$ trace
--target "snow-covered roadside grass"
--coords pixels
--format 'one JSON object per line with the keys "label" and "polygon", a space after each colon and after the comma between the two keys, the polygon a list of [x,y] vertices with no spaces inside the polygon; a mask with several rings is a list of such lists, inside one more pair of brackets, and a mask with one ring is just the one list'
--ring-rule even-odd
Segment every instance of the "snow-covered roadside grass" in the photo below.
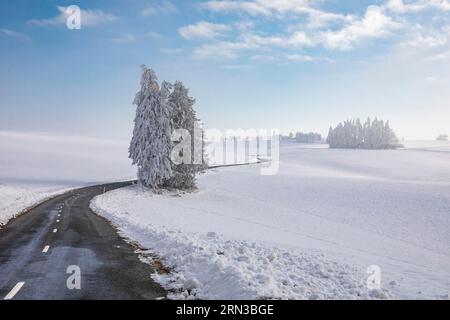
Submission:
{"label": "snow-covered roadside grass", "polygon": [[64,193],[74,188],[67,187],[47,186],[37,186],[33,185],[23,186],[0,184],[0,228],[10,220],[16,217],[22,213],[44,201],[58,195]]}
{"label": "snow-covered roadside grass", "polygon": [[[110,192],[93,200],[90,206],[94,211],[108,219],[118,228],[122,235],[141,244],[162,259],[163,264],[173,271],[169,274],[155,274],[154,279],[171,291],[169,298],[176,299],[357,299],[386,298],[390,296],[387,290],[367,290],[365,283],[365,271],[351,266],[327,259],[323,253],[307,253],[293,249],[285,249],[244,240],[229,239],[214,232],[197,233],[185,232],[134,220],[131,213],[121,211],[119,204],[149,198],[148,193],[141,191],[136,185],[122,189]],[[163,195],[154,195],[155,199],[162,197],[169,199],[176,195],[167,194]],[[105,206],[109,210],[102,210]]]}

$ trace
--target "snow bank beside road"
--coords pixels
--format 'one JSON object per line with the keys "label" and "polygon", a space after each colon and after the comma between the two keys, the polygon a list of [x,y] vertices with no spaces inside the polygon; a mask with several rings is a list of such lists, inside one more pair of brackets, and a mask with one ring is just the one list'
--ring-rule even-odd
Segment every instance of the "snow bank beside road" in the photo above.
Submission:
{"label": "snow bank beside road", "polygon": [[[130,237],[151,250],[163,259],[164,264],[174,270],[170,275],[155,275],[155,279],[173,291],[170,298],[231,299],[254,299],[263,298],[296,299],[354,299],[369,298],[374,294],[378,297],[387,297],[387,293],[382,291],[368,292],[364,282],[364,271],[327,260],[323,254],[305,253],[298,251],[266,246],[249,241],[228,239],[213,232],[194,233],[177,231],[158,225],[148,224],[153,219],[145,219],[145,207],[140,208],[142,215],[134,215],[122,210],[122,204],[136,201],[142,204],[149,199],[148,193],[141,192],[136,185],[123,189],[110,192],[103,196],[95,198],[91,205],[92,209],[112,221],[124,235]],[[163,200],[161,196],[155,196],[154,201]],[[166,195],[167,202],[171,200],[170,195]],[[195,224],[201,221],[191,221]]]}

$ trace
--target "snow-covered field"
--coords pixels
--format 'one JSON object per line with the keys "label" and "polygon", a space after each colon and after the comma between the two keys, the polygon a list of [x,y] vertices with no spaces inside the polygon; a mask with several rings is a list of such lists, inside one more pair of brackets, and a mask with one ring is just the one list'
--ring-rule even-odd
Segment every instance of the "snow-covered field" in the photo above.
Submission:
{"label": "snow-covered field", "polygon": [[402,142],[405,148],[410,149],[420,150],[433,151],[450,151],[450,141],[423,141],[417,140],[419,141],[408,141]]}
{"label": "snow-covered field", "polygon": [[69,190],[70,190],[70,187],[62,185],[61,186],[53,185],[16,184],[8,185],[0,184],[0,227],[8,222],[8,221],[27,209],[41,202],[46,199]]}
{"label": "snow-covered field", "polygon": [[[261,176],[258,164],[247,166],[215,169],[199,178],[199,192],[181,195],[168,193],[160,195],[145,192],[134,186],[110,192],[95,199],[90,206],[109,219],[128,237],[139,242],[162,258],[163,262],[173,270],[170,275],[155,275],[156,279],[173,290],[172,298],[218,298],[229,299],[252,298],[328,298],[417,298],[438,299],[447,298],[450,291],[450,154],[446,149],[422,150],[337,150],[310,148],[294,143],[283,143],[280,149],[281,164],[279,174],[271,176]],[[381,290],[370,291],[365,284],[369,276],[366,272],[369,266],[378,266],[381,273]]]}
{"label": "snow-covered field", "polygon": [[219,166],[241,164],[254,163],[258,161],[258,154],[260,158],[267,158],[268,152],[268,147],[267,140],[262,140],[261,138],[259,153],[258,152],[257,142],[255,138],[246,141],[243,139],[239,139],[235,141],[231,138],[225,139],[221,137],[220,141],[214,141],[206,142],[205,147],[205,152],[207,155],[207,161],[209,166]]}
{"label": "snow-covered field", "polygon": [[0,132],[0,226],[24,210],[37,204],[49,197],[75,187],[104,182],[134,178],[135,171],[127,157],[128,142],[124,141],[116,141],[79,137],[60,136],[40,133]]}
{"label": "snow-covered field", "polygon": [[55,182],[70,184],[78,184],[93,183],[135,177],[135,168],[131,167],[131,162],[128,158],[128,148],[129,142],[125,140],[111,140],[86,137],[66,136],[52,134],[36,133],[4,132],[0,131],[0,179],[10,181],[29,181],[46,183]]}

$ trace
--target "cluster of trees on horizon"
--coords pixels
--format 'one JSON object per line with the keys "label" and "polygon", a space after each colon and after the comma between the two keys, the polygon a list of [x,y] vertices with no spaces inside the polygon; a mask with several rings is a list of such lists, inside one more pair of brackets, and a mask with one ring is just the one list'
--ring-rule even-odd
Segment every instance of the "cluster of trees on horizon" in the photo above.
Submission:
{"label": "cluster of trees on horizon", "polygon": [[[138,168],[138,180],[143,186],[152,188],[165,187],[181,189],[191,189],[195,187],[195,175],[206,168],[203,155],[203,135],[199,136],[194,132],[199,121],[193,108],[195,100],[189,96],[188,89],[184,87],[182,83],[178,81],[174,84],[164,81],[159,85],[158,80],[153,70],[142,65],[141,89],[136,95],[133,103],[137,106],[136,110],[135,123],[133,134],[129,149],[129,156]],[[190,145],[202,145],[199,152],[195,147],[190,149],[195,151],[185,155],[192,161],[176,163],[172,160],[173,152],[178,152],[176,146],[182,142],[183,137],[177,137],[173,140],[173,133],[180,129],[187,130],[190,136]],[[193,153],[201,152],[200,159],[202,160],[198,163],[192,159],[199,157]],[[182,149],[179,156],[183,158]]]}
{"label": "cluster of trees on horizon", "polygon": [[283,137],[283,138],[291,140],[295,140],[296,142],[303,143],[322,143],[323,141],[322,135],[320,133],[310,132],[311,133],[296,132],[295,135],[291,132],[288,137]]}
{"label": "cluster of trees on horizon", "polygon": [[444,134],[439,135],[436,139],[436,141],[448,141],[448,135]]}
{"label": "cluster of trees on horizon", "polygon": [[363,125],[359,118],[351,120],[347,120],[342,123],[340,123],[334,128],[330,127],[328,136],[326,141],[330,146],[330,148],[341,148],[364,149],[393,149],[401,146],[397,137],[392,129],[391,129],[388,121],[378,120],[376,117],[372,122],[369,117]]}

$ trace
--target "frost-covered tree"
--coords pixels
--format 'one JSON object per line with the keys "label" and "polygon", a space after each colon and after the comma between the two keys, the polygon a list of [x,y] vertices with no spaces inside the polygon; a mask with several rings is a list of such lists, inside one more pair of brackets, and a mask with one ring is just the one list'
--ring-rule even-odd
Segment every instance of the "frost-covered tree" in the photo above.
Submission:
{"label": "frost-covered tree", "polygon": [[165,81],[159,86],[155,72],[142,65],[141,89],[136,95],[134,102],[136,109],[135,125],[132,139],[129,150],[129,155],[133,162],[138,168],[138,179],[142,185],[153,188],[162,187],[167,187],[189,189],[195,187],[195,175],[207,167],[204,155],[203,133],[193,107],[195,100],[189,96],[188,91],[181,82],[177,82],[173,85]]}
{"label": "frost-covered tree", "polygon": [[357,118],[355,122],[355,124],[356,144],[357,148],[361,148],[363,143],[364,136],[364,132],[363,127],[359,118]]}
{"label": "frost-covered tree", "polygon": [[202,130],[199,126],[199,121],[193,108],[195,101],[189,94],[188,90],[181,82],[177,81],[173,86],[173,90],[168,97],[168,101],[171,111],[170,121],[172,133],[172,141],[174,145],[172,152],[172,176],[166,180],[165,185],[170,187],[188,189],[195,187],[195,175],[205,169],[206,165],[204,161],[203,136]]}
{"label": "frost-covered tree", "polygon": [[436,141],[448,141],[448,135],[444,134],[439,135],[436,139]]}
{"label": "frost-covered tree", "polygon": [[363,135],[361,143],[362,148],[367,149],[372,149],[372,144],[371,125],[371,119],[368,117],[366,121],[363,126]]}
{"label": "frost-covered tree", "polygon": [[328,128],[328,135],[326,141],[330,146],[333,145],[335,145],[335,140],[333,127],[331,125],[329,130]]}
{"label": "frost-covered tree", "polygon": [[369,117],[362,126],[360,119],[352,120],[348,120],[338,124],[336,128],[330,127],[327,139],[327,142],[331,148],[352,148],[375,149],[387,149],[399,147],[399,141],[392,129],[390,128],[389,121],[385,122],[376,118],[372,122]]}
{"label": "frost-covered tree", "polygon": [[383,135],[384,123],[381,119],[381,121],[376,118],[372,121],[371,129],[372,145],[374,149],[377,149],[382,148],[382,141]]}
{"label": "frost-covered tree", "polygon": [[142,65],[141,89],[136,95],[133,104],[137,105],[134,123],[135,123],[133,134],[129,149],[129,156],[138,169],[138,178],[141,184],[145,186],[155,188],[171,177],[172,171],[170,158],[171,144],[171,130],[170,119],[171,111],[167,99],[169,92],[165,82],[160,90],[155,73],[150,69]]}
{"label": "frost-covered tree", "polygon": [[387,148],[391,148],[391,146],[399,146],[399,140],[393,130],[390,128],[389,121],[386,121],[383,128],[383,134],[382,143],[381,147],[386,149]]}

